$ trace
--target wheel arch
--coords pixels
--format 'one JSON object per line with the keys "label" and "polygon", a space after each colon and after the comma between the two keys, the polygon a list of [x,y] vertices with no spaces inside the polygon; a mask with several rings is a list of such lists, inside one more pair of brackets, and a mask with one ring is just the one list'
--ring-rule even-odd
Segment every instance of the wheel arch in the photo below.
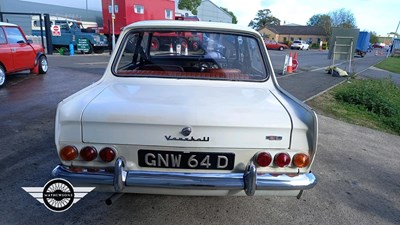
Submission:
{"label": "wheel arch", "polygon": [[43,56],[47,58],[45,54],[42,52],[37,52],[35,60],[35,66],[38,65],[39,59],[42,55]]}
{"label": "wheel arch", "polygon": [[7,69],[5,65],[0,61],[0,65],[5,71],[7,74]]}

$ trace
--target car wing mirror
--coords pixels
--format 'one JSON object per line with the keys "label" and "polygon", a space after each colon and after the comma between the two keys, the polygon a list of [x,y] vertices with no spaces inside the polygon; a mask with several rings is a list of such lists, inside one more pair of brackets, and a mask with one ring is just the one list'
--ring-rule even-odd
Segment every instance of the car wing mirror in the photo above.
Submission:
{"label": "car wing mirror", "polygon": [[23,40],[21,40],[16,42],[19,44],[23,44],[27,43]]}

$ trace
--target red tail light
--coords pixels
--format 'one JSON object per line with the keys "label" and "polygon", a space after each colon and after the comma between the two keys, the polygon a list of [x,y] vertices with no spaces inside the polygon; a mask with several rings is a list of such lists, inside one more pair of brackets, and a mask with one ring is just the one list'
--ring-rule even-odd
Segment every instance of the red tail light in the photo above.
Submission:
{"label": "red tail light", "polygon": [[277,165],[279,167],[284,167],[289,165],[291,161],[290,155],[287,153],[280,153],[276,155],[275,156],[274,161],[275,165]]}
{"label": "red tail light", "polygon": [[256,161],[257,165],[261,167],[265,167],[269,166],[272,160],[272,158],[270,154],[266,152],[262,152],[258,153],[256,157]]}
{"label": "red tail light", "polygon": [[92,146],[88,146],[81,149],[80,153],[80,157],[84,160],[86,161],[90,161],[94,160],[97,156],[97,150]]}
{"label": "red tail light", "polygon": [[300,153],[296,154],[293,158],[293,164],[297,167],[301,168],[306,167],[310,164],[310,161],[309,156],[303,153]]}
{"label": "red tail light", "polygon": [[78,156],[78,151],[76,147],[74,146],[69,146],[71,145],[63,147],[60,151],[59,154],[62,160],[69,161],[76,159]]}
{"label": "red tail light", "polygon": [[107,147],[105,148],[104,148],[100,151],[99,155],[101,159],[105,162],[110,162],[114,160],[116,155],[115,151],[111,148]]}

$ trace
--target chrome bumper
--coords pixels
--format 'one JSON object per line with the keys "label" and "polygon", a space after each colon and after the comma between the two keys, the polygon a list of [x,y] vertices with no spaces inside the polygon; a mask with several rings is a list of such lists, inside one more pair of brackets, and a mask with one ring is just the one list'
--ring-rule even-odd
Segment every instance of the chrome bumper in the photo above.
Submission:
{"label": "chrome bumper", "polygon": [[107,47],[108,45],[108,43],[96,43],[94,44],[93,45],[93,46],[98,47]]}
{"label": "chrome bumper", "polygon": [[114,173],[98,172],[75,172],[71,171],[66,167],[59,165],[51,172],[53,176],[66,179],[72,182],[77,182],[87,184],[113,185],[115,192],[122,192],[125,186],[138,187],[163,188],[180,189],[207,190],[244,190],[248,196],[253,196],[256,190],[304,190],[309,189],[315,186],[317,182],[316,178],[312,173],[293,175],[295,176],[264,174],[257,174],[256,167],[252,162],[248,164],[244,173],[192,173],[170,172],[138,171],[126,171],[125,166],[124,159],[118,158],[115,163]]}

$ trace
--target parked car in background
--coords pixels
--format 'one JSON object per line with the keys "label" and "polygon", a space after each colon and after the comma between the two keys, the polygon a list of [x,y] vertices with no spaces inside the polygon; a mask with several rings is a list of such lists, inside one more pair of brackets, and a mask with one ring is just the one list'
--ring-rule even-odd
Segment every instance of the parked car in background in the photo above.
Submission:
{"label": "parked car in background", "polygon": [[385,43],[374,43],[372,46],[372,48],[384,48],[386,46]]}
{"label": "parked car in background", "polygon": [[293,42],[290,47],[292,49],[305,50],[309,50],[309,45],[306,41],[302,40],[297,40],[293,41]]}
{"label": "parked car in background", "polygon": [[[115,51],[103,76],[99,81],[63,100],[58,106],[55,123],[55,141],[60,163],[52,172],[53,176],[88,187],[96,187],[95,190],[119,193],[138,193],[180,195],[251,195],[300,196],[304,190],[312,188],[318,181],[311,171],[317,148],[318,127],[316,114],[312,109],[292,96],[278,85],[263,39],[255,30],[225,23],[178,21],[157,21],[153,20],[134,23],[124,28]],[[175,34],[174,41],[187,33],[195,33],[201,42],[198,49],[172,41],[169,48],[152,48],[152,36],[162,33]]]}
{"label": "parked car in background", "polygon": [[284,49],[288,49],[288,46],[285,44],[280,43],[272,40],[265,40],[265,44],[267,48],[267,49],[271,50],[270,49],[283,51]]}
{"label": "parked car in background", "polygon": [[31,73],[40,74],[46,73],[48,69],[48,65],[47,58],[41,45],[33,44],[32,45],[32,41],[26,39],[25,35],[21,28],[17,25],[9,23],[0,22],[0,86],[4,85],[6,78],[9,74],[25,70],[30,70]]}

